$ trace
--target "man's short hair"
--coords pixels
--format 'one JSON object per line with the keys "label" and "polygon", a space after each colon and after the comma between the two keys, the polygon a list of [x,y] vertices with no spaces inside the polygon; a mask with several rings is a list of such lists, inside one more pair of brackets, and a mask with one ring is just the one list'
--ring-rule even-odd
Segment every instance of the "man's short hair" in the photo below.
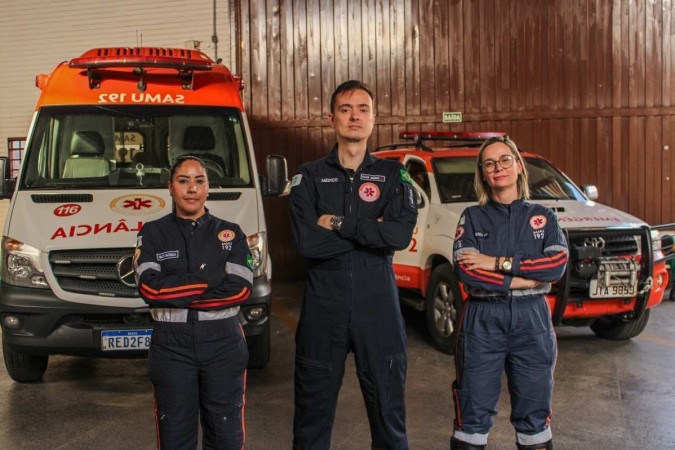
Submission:
{"label": "man's short hair", "polygon": [[348,91],[361,90],[365,91],[370,97],[374,101],[373,93],[368,86],[364,83],[360,81],[356,80],[348,80],[339,85],[333,93],[330,100],[330,112],[333,113],[335,105],[336,98],[338,95]]}

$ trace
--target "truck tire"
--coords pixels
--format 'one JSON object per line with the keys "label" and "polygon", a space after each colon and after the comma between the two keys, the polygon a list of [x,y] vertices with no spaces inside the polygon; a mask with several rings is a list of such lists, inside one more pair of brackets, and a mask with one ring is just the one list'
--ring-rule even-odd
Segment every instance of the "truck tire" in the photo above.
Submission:
{"label": "truck tire", "polygon": [[13,380],[20,383],[37,381],[41,379],[47,368],[49,356],[45,355],[36,356],[14,351],[3,339],[3,353],[5,366],[8,373]]}
{"label": "truck tire", "polygon": [[640,334],[645,328],[648,322],[650,314],[650,309],[645,309],[641,315],[634,320],[630,321],[626,321],[619,317],[598,318],[591,326],[592,331],[598,336],[605,339],[614,340],[625,340],[630,339]]}
{"label": "truck tire", "polygon": [[434,269],[431,276],[425,305],[427,324],[434,345],[443,352],[449,354],[455,354],[456,331],[457,331],[463,305],[457,281],[450,264],[441,264]]}
{"label": "truck tire", "polygon": [[255,369],[260,369],[265,367],[268,363],[270,359],[270,327],[268,322],[268,325],[263,333],[257,336],[249,338],[249,344],[248,348],[249,352],[249,357],[248,368]]}

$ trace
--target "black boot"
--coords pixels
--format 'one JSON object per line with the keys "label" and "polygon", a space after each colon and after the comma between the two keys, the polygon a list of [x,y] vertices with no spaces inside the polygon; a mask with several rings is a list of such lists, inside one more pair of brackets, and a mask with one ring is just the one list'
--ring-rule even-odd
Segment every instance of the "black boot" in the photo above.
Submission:
{"label": "black boot", "polygon": [[552,439],[548,441],[540,444],[528,445],[521,445],[523,444],[516,443],[517,447],[518,450],[552,450],[553,448]]}
{"label": "black boot", "polygon": [[488,445],[479,445],[471,444],[461,440],[457,439],[453,436],[451,439],[450,448],[452,450],[486,450]]}

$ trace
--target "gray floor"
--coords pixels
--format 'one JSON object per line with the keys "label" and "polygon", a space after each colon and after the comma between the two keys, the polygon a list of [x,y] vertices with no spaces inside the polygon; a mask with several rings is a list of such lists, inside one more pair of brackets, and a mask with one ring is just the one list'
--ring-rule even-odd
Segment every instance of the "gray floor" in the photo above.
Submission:
{"label": "gray floor", "polygon": [[[559,354],[555,380],[553,431],[557,449],[675,449],[675,302],[666,301],[654,310],[648,328],[636,339],[623,342],[610,342],[595,338],[590,329],[558,328]],[[0,367],[0,449],[153,449],[155,444],[151,388],[147,379],[144,360],[98,360],[53,356],[43,382],[34,384],[15,384]],[[302,286],[296,283],[275,283],[272,362],[265,370],[249,372],[246,415],[247,449],[287,449],[291,447],[293,350],[293,332],[298,317]],[[419,313],[404,309],[409,339],[409,363],[407,393],[408,424],[410,445],[413,449],[448,449],[453,415],[449,388],[455,372],[452,357],[439,353],[428,344],[423,319]],[[334,428],[332,449],[369,449],[369,432],[363,404],[350,356]],[[500,410],[490,437],[490,449],[513,449],[514,436],[508,420],[509,410],[508,397],[504,392],[500,400]]]}

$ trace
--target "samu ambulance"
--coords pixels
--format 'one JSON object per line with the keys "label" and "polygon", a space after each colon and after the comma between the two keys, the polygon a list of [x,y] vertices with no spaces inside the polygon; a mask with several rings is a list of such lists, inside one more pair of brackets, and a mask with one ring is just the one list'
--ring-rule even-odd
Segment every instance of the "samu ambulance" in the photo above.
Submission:
{"label": "samu ambulance", "polygon": [[280,195],[286,187],[286,161],[280,157],[267,157],[267,178],[259,177],[246,115],[240,94],[243,83],[224,66],[215,62],[198,50],[156,48],[98,48],[57,66],[51,74],[36,77],[36,85],[42,90],[30,129],[23,163],[17,180],[9,180],[7,158],[0,159],[2,198],[11,198],[1,246],[0,320],[5,367],[12,378],[20,382],[37,380],[44,374],[50,354],[114,357],[146,356],[153,325],[146,306],[138,294],[131,265],[136,237],[143,223],[162,217],[173,210],[167,187],[170,166],[179,155],[192,154],[205,160],[211,189],[206,205],[214,215],[239,224],[247,235],[254,260],[254,292],[241,309],[240,317],[249,344],[251,368],[266,365],[270,350],[270,269],[262,195]]}

